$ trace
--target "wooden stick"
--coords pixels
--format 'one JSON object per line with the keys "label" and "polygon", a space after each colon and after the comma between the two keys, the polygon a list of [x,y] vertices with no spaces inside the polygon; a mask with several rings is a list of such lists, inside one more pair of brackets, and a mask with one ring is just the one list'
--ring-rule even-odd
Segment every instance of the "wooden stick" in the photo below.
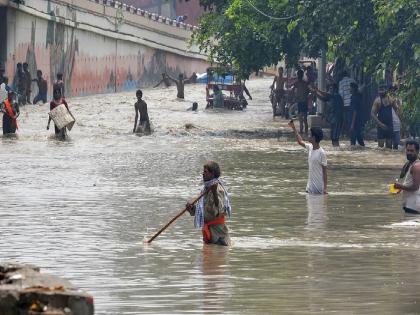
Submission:
{"label": "wooden stick", "polygon": [[[180,212],[174,217],[164,226],[154,235],[148,240],[145,242],[149,244],[158,236],[165,230],[176,220],[181,216],[188,210],[187,207]],[[213,186],[211,186],[207,189],[196,198],[192,201],[191,205],[193,205],[201,199]]]}

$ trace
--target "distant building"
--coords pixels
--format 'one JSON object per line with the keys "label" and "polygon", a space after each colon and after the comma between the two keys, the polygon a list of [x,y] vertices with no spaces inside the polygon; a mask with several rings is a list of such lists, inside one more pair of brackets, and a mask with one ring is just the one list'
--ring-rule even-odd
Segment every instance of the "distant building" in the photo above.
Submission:
{"label": "distant building", "polygon": [[198,20],[200,16],[204,13],[204,8],[202,8],[199,4],[199,0],[191,0],[187,2],[184,0],[175,0],[176,15],[178,16],[185,15],[189,18],[184,22],[193,25],[198,26]]}
{"label": "distant building", "polygon": [[199,0],[191,0],[187,1],[183,0],[119,0],[123,3],[163,16],[168,17],[175,20],[179,16],[187,16],[185,23],[197,26],[198,24],[198,18],[203,14],[204,10],[199,4]]}

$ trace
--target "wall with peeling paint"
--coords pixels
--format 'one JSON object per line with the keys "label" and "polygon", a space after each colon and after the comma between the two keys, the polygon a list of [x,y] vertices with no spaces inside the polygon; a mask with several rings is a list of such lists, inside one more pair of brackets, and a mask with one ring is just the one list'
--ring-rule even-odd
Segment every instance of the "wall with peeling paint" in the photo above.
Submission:
{"label": "wall with peeling paint", "polygon": [[[157,16],[109,1],[64,0],[56,1],[27,0],[23,6],[10,2],[7,7],[7,23],[6,74],[13,83],[16,62],[28,62],[33,78],[37,69],[41,69],[49,84],[49,93],[57,72],[63,73],[66,87],[66,96],[78,96],[127,90],[153,85],[161,79],[161,73],[166,72],[175,76],[182,72],[188,77],[194,72],[204,72],[207,66],[206,57],[199,53],[197,46],[189,47],[187,42],[192,30],[192,26],[170,22]],[[33,95],[38,91],[34,83]]]}

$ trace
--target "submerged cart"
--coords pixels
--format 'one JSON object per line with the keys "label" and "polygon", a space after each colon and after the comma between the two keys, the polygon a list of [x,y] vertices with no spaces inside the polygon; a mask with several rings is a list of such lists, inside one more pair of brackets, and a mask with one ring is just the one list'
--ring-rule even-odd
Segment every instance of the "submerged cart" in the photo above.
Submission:
{"label": "submerged cart", "polygon": [[223,100],[221,108],[233,110],[242,110],[247,107],[247,102],[243,94],[244,90],[243,86],[241,82],[235,79],[235,76],[233,72],[229,72],[221,76],[217,75],[216,68],[211,67],[207,69],[206,99],[207,103],[207,108],[216,108],[215,104],[216,92],[210,93],[218,89],[222,94]]}

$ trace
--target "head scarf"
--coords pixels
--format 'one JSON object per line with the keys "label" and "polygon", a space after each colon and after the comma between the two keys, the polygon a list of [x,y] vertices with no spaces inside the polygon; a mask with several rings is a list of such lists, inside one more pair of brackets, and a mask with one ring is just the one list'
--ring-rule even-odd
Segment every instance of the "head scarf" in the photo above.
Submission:
{"label": "head scarf", "polygon": [[[204,186],[202,190],[201,189],[201,193],[205,192],[209,187],[217,183],[218,184],[223,188],[224,192],[224,210],[228,215],[230,218],[232,210],[230,202],[230,198],[229,194],[226,189],[224,183],[220,178],[216,178],[211,180],[204,182]],[[196,208],[194,222],[194,226],[197,228],[202,228],[204,225],[204,204],[205,198],[205,194],[204,196],[200,198],[196,205]]]}

